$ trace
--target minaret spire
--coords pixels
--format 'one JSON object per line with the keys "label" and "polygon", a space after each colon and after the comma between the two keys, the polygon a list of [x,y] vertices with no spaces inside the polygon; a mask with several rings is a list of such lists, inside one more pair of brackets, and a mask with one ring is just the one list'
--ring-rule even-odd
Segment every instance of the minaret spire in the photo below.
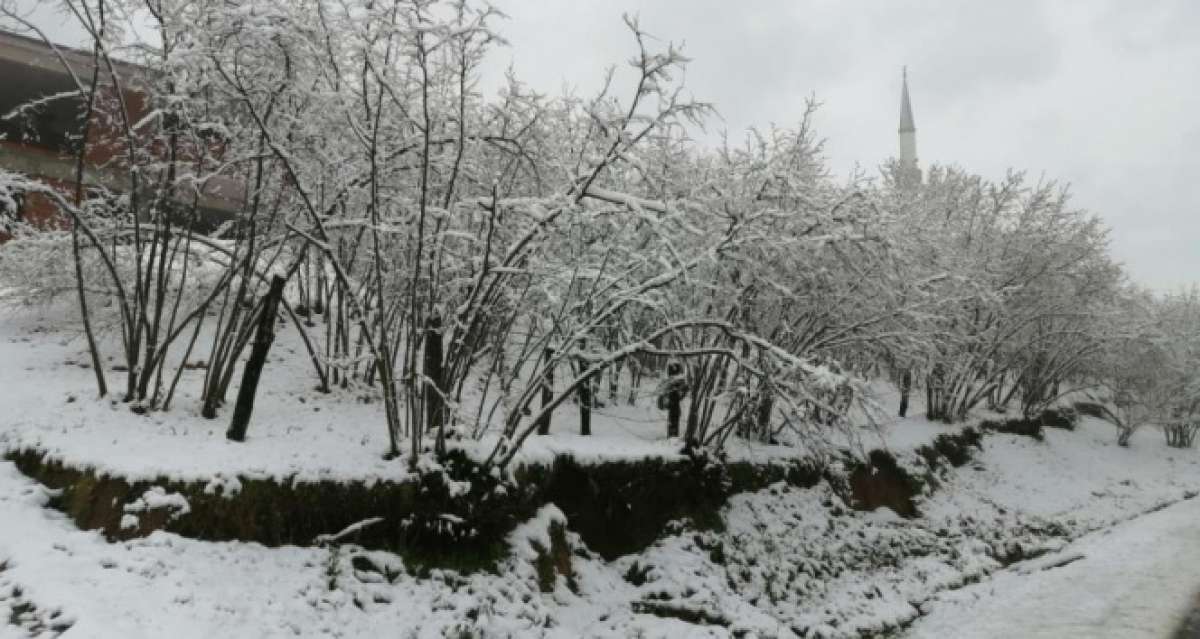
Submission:
{"label": "minaret spire", "polygon": [[906,176],[911,176],[916,183],[920,181],[920,170],[917,162],[916,145],[916,133],[910,100],[907,79],[907,66],[902,68],[902,86],[899,131],[899,159],[901,168]]}
{"label": "minaret spire", "polygon": [[904,133],[911,132],[915,133],[915,129],[907,82],[907,67],[902,67],[902,85],[901,108],[899,132]]}

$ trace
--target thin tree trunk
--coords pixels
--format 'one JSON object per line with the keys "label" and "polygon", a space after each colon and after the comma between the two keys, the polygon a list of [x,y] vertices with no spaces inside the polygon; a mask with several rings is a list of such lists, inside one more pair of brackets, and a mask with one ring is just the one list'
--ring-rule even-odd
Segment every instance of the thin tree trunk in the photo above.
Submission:
{"label": "thin tree trunk", "polygon": [[[553,400],[554,372],[552,362],[554,351],[550,348],[544,349],[544,358],[545,362],[542,374],[541,397],[541,405],[544,410]],[[548,435],[550,430],[552,411],[546,411],[539,419],[537,425],[537,435]]]}
{"label": "thin tree trunk", "polygon": [[762,440],[769,443],[772,438],[771,435],[770,420],[774,406],[774,397],[770,393],[764,392],[761,396],[757,408],[756,421],[756,425]]}
{"label": "thin tree trunk", "polygon": [[[88,345],[89,353],[98,388],[99,397],[105,397],[108,391],[101,358],[92,326],[83,280],[78,224],[72,222],[72,246],[78,299],[82,322]],[[81,133],[80,146],[76,160],[74,203],[77,208],[82,204],[84,185],[84,171],[88,136],[95,106],[95,95],[99,72],[98,49],[93,45],[93,74]],[[97,244],[96,250],[104,250]]]}
{"label": "thin tree trunk", "polygon": [[[593,390],[593,381],[590,377],[578,385],[577,395],[580,414],[580,434],[584,436],[591,436],[591,414]],[[581,361],[579,365],[581,370],[586,370],[587,364]]]}
{"label": "thin tree trunk", "polygon": [[673,361],[667,368],[669,385],[667,398],[668,420],[667,437],[678,437],[680,424],[682,395],[680,386],[682,370],[682,365]]}
{"label": "thin tree trunk", "polygon": [[227,432],[227,438],[234,441],[244,441],[253,406],[262,369],[273,340],[278,308],[286,280],[276,275],[272,280],[269,290],[266,295],[258,322],[255,339],[251,353],[245,367],[230,426]]}
{"label": "thin tree trunk", "polygon": [[186,367],[188,359],[198,338],[201,328],[203,324],[205,315],[201,314],[196,321],[196,326],[191,338],[184,352],[182,361],[180,365],[177,369],[166,394],[162,408],[163,411],[168,411],[178,383],[181,377],[183,371]]}
{"label": "thin tree trunk", "polygon": [[901,396],[899,408],[899,417],[902,418],[906,417],[912,385],[912,377],[911,370],[906,369],[903,374],[901,382]]}
{"label": "thin tree trunk", "polygon": [[425,340],[423,358],[423,373],[425,377],[424,398],[426,413],[426,428],[435,432],[435,452],[440,456],[445,453],[444,432],[445,403],[444,397],[442,325],[439,316],[434,315],[426,320]]}

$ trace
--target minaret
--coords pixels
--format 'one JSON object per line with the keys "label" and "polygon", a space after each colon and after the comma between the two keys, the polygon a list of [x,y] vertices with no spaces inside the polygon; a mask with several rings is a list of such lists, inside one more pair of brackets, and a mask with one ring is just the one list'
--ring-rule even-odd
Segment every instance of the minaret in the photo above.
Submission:
{"label": "minaret", "polygon": [[921,173],[917,162],[916,143],[916,131],[913,118],[907,83],[907,69],[903,66],[902,77],[902,88],[899,130],[899,161],[902,172],[906,177],[917,183],[921,182]]}

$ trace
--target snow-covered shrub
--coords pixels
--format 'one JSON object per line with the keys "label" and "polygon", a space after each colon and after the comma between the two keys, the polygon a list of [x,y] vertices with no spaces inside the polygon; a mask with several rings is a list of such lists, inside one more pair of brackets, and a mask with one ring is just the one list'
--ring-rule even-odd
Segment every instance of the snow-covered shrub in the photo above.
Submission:
{"label": "snow-covered shrub", "polygon": [[1043,423],[1040,418],[1028,419],[1023,417],[998,420],[990,419],[982,420],[978,426],[981,430],[1019,435],[1033,438],[1039,441],[1044,440]]}
{"label": "snow-covered shrub", "polygon": [[1163,424],[1162,429],[1168,446],[1175,448],[1190,448],[1194,445],[1197,433],[1200,433],[1200,422],[1194,421],[1183,421],[1179,421]]}
{"label": "snow-covered shrub", "polygon": [[1200,420],[1200,290],[1193,289],[1182,293],[1156,297],[1147,292],[1135,292],[1125,301],[1121,320],[1125,325],[1123,333],[1109,345],[1100,368],[1101,391],[1092,393],[1092,400],[1081,406],[1118,427],[1118,444],[1128,446],[1134,432],[1145,425],[1156,424],[1162,428],[1170,446],[1188,445],[1192,437],[1190,426]]}
{"label": "snow-covered shrub", "polygon": [[1079,416],[1077,411],[1074,407],[1067,405],[1048,408],[1041,413],[1040,420],[1043,426],[1053,428],[1057,428],[1070,431],[1074,430],[1078,422]]}

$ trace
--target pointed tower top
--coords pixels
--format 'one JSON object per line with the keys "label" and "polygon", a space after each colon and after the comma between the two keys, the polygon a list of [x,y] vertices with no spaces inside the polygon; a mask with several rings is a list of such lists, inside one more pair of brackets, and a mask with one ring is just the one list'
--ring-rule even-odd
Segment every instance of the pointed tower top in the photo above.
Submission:
{"label": "pointed tower top", "polygon": [[915,128],[909,96],[907,81],[907,70],[906,66],[902,68],[902,85],[901,108],[899,132],[915,132]]}

